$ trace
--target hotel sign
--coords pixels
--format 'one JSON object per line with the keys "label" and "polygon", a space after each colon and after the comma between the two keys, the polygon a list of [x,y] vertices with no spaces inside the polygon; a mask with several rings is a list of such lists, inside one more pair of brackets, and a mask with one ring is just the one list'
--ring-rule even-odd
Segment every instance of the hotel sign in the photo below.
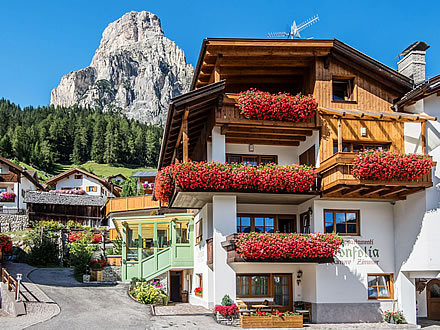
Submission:
{"label": "hotel sign", "polygon": [[345,239],[343,247],[339,251],[336,255],[335,260],[335,264],[354,265],[365,265],[378,264],[380,257],[380,250],[374,244],[374,239],[365,240],[359,239]]}

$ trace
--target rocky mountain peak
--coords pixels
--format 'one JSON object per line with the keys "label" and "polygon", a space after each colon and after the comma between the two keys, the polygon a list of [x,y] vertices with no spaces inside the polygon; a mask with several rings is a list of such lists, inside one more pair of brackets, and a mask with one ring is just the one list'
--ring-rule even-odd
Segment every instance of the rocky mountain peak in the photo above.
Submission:
{"label": "rocky mountain peak", "polygon": [[119,108],[130,117],[154,124],[160,124],[164,122],[168,105],[171,98],[186,92],[189,88],[193,72],[193,67],[186,63],[184,52],[173,42],[164,36],[160,20],[156,15],[146,11],[127,13],[114,22],[109,24],[103,33],[102,39],[89,67],[76,71],[71,72],[62,77],[60,85],[51,92],[51,103],[55,105],[66,106],[77,104],[82,106],[99,107],[104,109]]}

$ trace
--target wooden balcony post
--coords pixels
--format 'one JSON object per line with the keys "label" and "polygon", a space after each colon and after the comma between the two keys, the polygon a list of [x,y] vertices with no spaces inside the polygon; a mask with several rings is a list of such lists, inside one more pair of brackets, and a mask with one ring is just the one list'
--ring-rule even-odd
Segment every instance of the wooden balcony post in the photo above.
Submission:
{"label": "wooden balcony post", "polygon": [[182,132],[183,152],[183,162],[187,162],[189,157],[188,152],[188,143],[189,139],[188,134],[188,122],[187,120],[189,112],[189,111],[188,107],[185,111],[182,123]]}
{"label": "wooden balcony post", "polygon": [[338,137],[338,152],[342,152],[343,148],[342,139],[342,121],[340,117],[338,117],[338,133],[337,131]]}
{"label": "wooden balcony post", "polygon": [[426,145],[426,121],[422,121],[421,124],[421,136],[422,152],[425,156],[427,154]]}

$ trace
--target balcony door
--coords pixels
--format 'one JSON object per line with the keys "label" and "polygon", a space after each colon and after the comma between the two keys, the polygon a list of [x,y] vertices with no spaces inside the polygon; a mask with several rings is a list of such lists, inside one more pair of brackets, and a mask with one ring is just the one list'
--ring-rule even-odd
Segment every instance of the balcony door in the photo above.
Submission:
{"label": "balcony door", "polygon": [[427,304],[428,315],[428,319],[433,320],[440,320],[440,280],[434,279],[430,281],[429,281],[426,288]]}
{"label": "balcony door", "polygon": [[274,300],[275,304],[283,306],[280,310],[287,310],[292,311],[293,294],[292,291],[292,274],[273,274],[273,292]]}

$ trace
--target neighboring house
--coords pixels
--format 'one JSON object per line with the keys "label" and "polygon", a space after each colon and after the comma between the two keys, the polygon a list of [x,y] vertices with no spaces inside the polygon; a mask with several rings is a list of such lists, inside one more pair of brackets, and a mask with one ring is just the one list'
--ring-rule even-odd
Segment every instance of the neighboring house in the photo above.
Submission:
{"label": "neighboring house", "polygon": [[25,200],[27,207],[27,213],[30,221],[35,221],[54,220],[59,222],[65,224],[70,220],[86,225],[95,227],[99,227],[104,217],[104,208],[107,198],[103,196],[95,195],[80,195],[74,194],[58,193],[52,190],[48,192],[36,191],[29,191],[25,196]]}
{"label": "neighboring house", "polygon": [[[424,62],[424,44],[414,44],[403,53],[402,74],[337,40],[204,39],[190,92],[173,99],[169,106],[158,170],[179,162],[212,162],[246,164],[274,163],[265,175],[268,185],[258,190],[245,190],[259,181],[221,181],[216,189],[211,188],[216,179],[198,172],[175,185],[170,183],[168,207],[196,210],[193,229],[191,220],[182,224],[178,215],[143,219],[124,217],[114,220],[123,238],[123,279],[127,281],[140,275],[148,279],[160,279],[167,283],[173,300],[179,300],[179,290],[188,288],[190,303],[212,308],[227,294],[235,301],[253,302],[274,301],[283,310],[301,309],[310,311],[312,323],[381,321],[384,310],[402,310],[409,323],[416,323],[417,304],[431,318],[439,318],[439,282],[427,282],[440,274],[438,209],[439,198],[437,194],[438,169],[414,180],[368,180],[354,176],[352,171],[358,152],[367,149],[428,153],[437,158],[438,133],[430,127],[437,127],[437,93],[420,94],[413,100],[396,104],[398,111],[393,110],[395,100],[408,98],[420,92],[410,92],[419,75],[410,68],[425,69],[415,64]],[[251,255],[245,259],[237,247],[236,234],[251,233],[301,233],[310,239],[316,233],[339,233],[345,244],[335,256],[323,258],[314,256],[306,258],[256,259]],[[244,117],[238,107],[237,94],[253,88],[273,93],[282,92],[312,94],[318,104],[317,113],[305,121],[256,120]],[[319,179],[296,192],[286,192],[290,188],[278,176],[283,166],[293,164],[312,165],[319,174]],[[425,287],[419,283],[428,283],[433,304],[423,302]],[[288,247],[281,244],[268,247],[274,254]],[[436,80],[418,87],[436,90]],[[424,99],[424,109],[416,111],[417,98]],[[193,262],[186,260],[186,249],[193,249]],[[306,179],[308,174],[302,173],[296,180]],[[177,260],[181,246],[183,259]],[[161,259],[162,250],[167,252],[166,258]],[[263,248],[253,253],[266,253]],[[256,245],[250,243],[244,250]]]}
{"label": "neighboring house", "polygon": [[26,205],[24,199],[26,192],[33,190],[39,190],[43,191],[45,190],[42,185],[38,181],[38,177],[35,171],[28,171],[8,160],[0,156],[0,213],[24,213],[26,209]]}
{"label": "neighboring house", "polygon": [[109,182],[104,179],[86,171],[78,168],[72,168],[48,180],[47,184],[53,187],[57,190],[67,191],[72,190],[83,190],[87,195],[111,197],[119,197],[121,189],[113,184],[112,182]]}
{"label": "neighboring house", "polygon": [[152,194],[157,171],[137,171],[131,176],[138,179],[138,187],[139,188],[143,187],[146,194]]}
{"label": "neighboring house", "polygon": [[[395,248],[397,270],[405,274],[403,285],[397,296],[405,311],[417,309],[417,316],[440,320],[440,307],[438,303],[440,288],[440,259],[438,255],[440,248],[440,169],[437,165],[433,174],[433,186],[410,197],[404,202],[398,202],[394,208],[395,218],[399,219],[395,225],[395,236],[400,238],[400,244]],[[437,120],[430,121],[419,125],[415,123],[405,123],[405,148],[408,153],[428,153],[439,164],[440,156],[440,74],[425,81],[425,51],[429,46],[422,42],[418,42],[405,50],[399,66],[411,68],[407,75],[413,75],[418,86],[398,100],[395,105],[395,110],[420,115],[437,116]]]}
{"label": "neighboring house", "polygon": [[110,176],[106,178],[107,182],[111,183],[114,182],[119,186],[123,185],[122,184],[126,179],[126,177],[125,176],[121,174],[117,174],[117,175]]}

